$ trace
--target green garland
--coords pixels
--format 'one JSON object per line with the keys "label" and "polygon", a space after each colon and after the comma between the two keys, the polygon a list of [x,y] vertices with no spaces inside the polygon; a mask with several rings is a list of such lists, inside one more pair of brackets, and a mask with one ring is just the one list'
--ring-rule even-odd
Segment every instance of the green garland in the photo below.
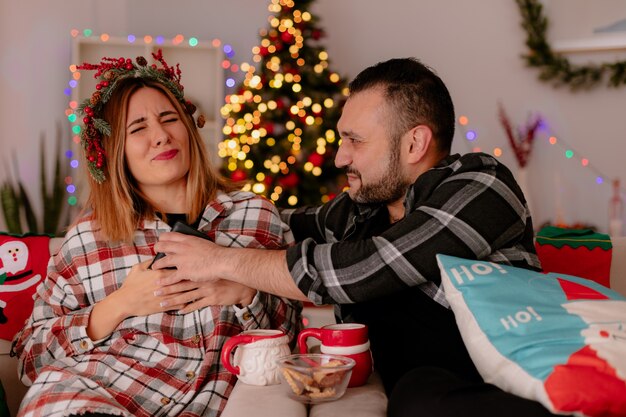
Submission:
{"label": "green garland", "polygon": [[604,63],[597,65],[591,64],[583,66],[571,64],[568,59],[553,52],[545,37],[548,26],[548,19],[542,15],[542,3],[538,0],[516,0],[523,18],[522,25],[527,34],[526,44],[531,52],[523,56],[528,66],[540,68],[539,78],[544,81],[552,81],[555,86],[560,86],[568,83],[572,89],[588,88],[596,85],[603,80],[604,75],[609,72],[608,86],[617,87],[626,84],[626,61],[618,61],[611,63]]}

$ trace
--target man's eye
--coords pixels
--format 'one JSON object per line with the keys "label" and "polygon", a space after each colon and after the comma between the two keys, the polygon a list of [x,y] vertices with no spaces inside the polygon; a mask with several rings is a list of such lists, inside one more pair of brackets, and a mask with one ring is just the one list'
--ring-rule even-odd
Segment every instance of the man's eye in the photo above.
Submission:
{"label": "man's eye", "polygon": [[144,127],[138,127],[136,128],[131,130],[130,133],[131,134],[133,134],[140,131],[144,129]]}
{"label": "man's eye", "polygon": [[178,121],[178,118],[171,118],[173,119],[168,119],[163,121],[163,123],[170,123]]}

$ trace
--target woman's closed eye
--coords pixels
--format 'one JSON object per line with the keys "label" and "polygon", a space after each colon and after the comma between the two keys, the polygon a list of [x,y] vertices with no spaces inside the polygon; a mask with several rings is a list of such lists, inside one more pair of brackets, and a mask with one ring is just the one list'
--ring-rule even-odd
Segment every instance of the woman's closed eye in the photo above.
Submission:
{"label": "woman's closed eye", "polygon": [[[129,134],[133,134],[145,129],[147,125],[134,125],[129,132]],[[179,121],[179,117],[170,117],[161,121],[161,123],[166,124],[170,124]]]}
{"label": "woman's closed eye", "polygon": [[129,133],[132,134],[133,134],[142,130],[145,129],[145,126],[137,126],[133,128],[132,128]]}

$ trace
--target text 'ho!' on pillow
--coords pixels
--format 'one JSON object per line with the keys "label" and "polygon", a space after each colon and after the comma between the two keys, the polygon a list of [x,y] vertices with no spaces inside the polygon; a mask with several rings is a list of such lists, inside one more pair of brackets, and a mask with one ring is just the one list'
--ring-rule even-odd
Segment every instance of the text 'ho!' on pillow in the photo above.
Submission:
{"label": "text 'ho!' on pillow", "polygon": [[50,236],[30,234],[16,235],[0,233],[0,339],[11,340],[16,333],[21,329],[31,313],[34,305],[33,296],[38,285],[46,275],[47,265],[50,257],[49,248]]}
{"label": "text 'ho!' on pillow", "polygon": [[555,273],[546,274],[498,264],[437,255],[446,297],[454,312],[462,337],[477,368],[485,380],[508,392],[540,402],[554,413],[561,412],[587,416],[626,416],[626,298],[611,290],[587,279]]}

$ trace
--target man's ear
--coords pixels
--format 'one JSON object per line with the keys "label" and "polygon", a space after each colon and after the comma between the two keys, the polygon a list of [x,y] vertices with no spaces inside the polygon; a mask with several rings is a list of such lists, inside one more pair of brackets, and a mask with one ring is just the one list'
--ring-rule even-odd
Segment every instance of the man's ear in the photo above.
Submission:
{"label": "man's ear", "polygon": [[431,129],[425,125],[417,125],[408,132],[409,136],[409,142],[408,163],[420,162],[428,152],[429,148],[434,145],[433,135]]}

